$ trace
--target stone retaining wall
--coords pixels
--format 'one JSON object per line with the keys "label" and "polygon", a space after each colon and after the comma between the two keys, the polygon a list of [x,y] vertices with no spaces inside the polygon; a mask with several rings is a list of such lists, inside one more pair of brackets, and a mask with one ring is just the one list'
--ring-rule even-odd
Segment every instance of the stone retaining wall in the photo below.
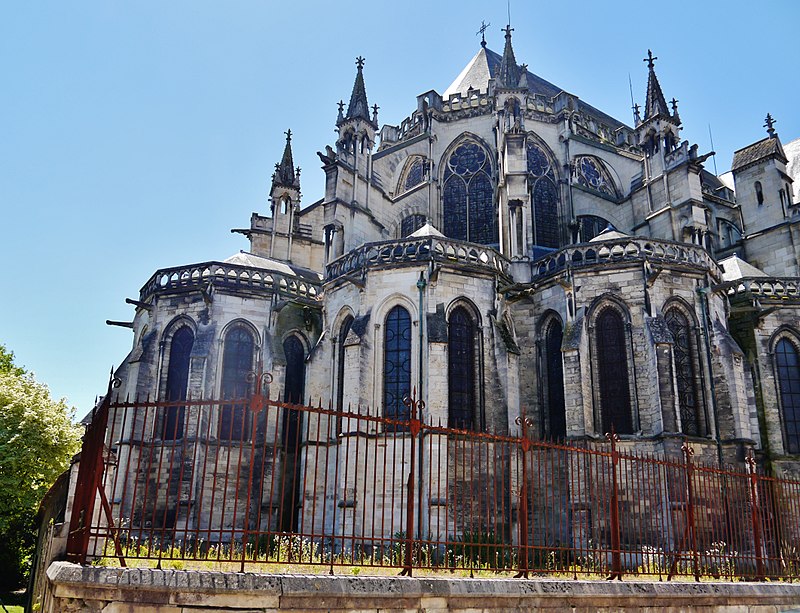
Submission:
{"label": "stone retaining wall", "polygon": [[350,577],[319,575],[278,575],[169,570],[84,567],[64,562],[55,562],[47,569],[48,585],[41,608],[42,612],[164,613],[306,611],[405,611],[412,612],[467,611],[471,613],[544,609],[577,611],[650,611],[664,613],[683,611],[744,611],[751,612],[800,611],[800,585],[783,583],[717,583],[615,582],[542,579],[537,580],[374,577]]}

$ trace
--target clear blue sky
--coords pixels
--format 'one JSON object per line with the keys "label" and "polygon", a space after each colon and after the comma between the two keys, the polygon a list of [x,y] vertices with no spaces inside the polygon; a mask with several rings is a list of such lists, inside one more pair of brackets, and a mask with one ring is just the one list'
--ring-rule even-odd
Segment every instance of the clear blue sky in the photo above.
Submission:
{"label": "clear blue sky", "polygon": [[[380,123],[398,123],[415,108],[415,95],[433,88],[441,93],[480,47],[476,32],[482,19],[492,23],[486,38],[491,49],[502,52],[506,2],[394,2],[137,0],[4,2],[0,8],[0,252],[4,269],[0,291],[0,341],[16,353],[18,361],[84,414],[104,388],[108,371],[130,351],[131,331],[105,326],[105,319],[131,320],[134,309],[125,304],[157,268],[225,257],[248,246],[246,240],[228,229],[247,226],[252,211],[265,213],[270,175],[282,152],[284,130],[293,129],[295,163],[302,167],[303,202],[310,204],[322,195],[322,174],[316,152],[335,140],[336,101],[350,97],[357,54],[366,57],[365,75],[369,102],[380,104]],[[645,53],[650,47],[659,58],[656,67],[666,98],[679,98],[684,137],[709,152],[708,124],[712,125],[719,173],[729,169],[733,151],[765,136],[762,119],[769,110],[784,142],[800,137],[796,31],[800,20],[799,2],[598,2],[552,3],[512,0],[511,11],[516,57],[535,73],[630,124],[629,73],[637,102],[642,102],[646,83]]]}

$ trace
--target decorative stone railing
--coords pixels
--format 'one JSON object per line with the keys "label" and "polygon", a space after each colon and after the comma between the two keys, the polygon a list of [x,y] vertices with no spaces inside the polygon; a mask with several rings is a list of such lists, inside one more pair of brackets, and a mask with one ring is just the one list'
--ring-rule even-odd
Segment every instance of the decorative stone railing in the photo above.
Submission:
{"label": "decorative stone railing", "polygon": [[556,273],[565,269],[600,264],[642,260],[689,265],[708,269],[714,277],[721,278],[721,269],[704,248],[691,244],[645,238],[627,238],[610,241],[578,244],[561,249],[532,263],[532,275],[534,279]]}
{"label": "decorative stone railing", "polygon": [[331,280],[346,275],[364,271],[371,268],[428,262],[433,261],[463,265],[503,275],[508,276],[508,261],[492,248],[439,237],[421,237],[371,243],[366,244],[331,262],[326,268],[326,279]]}
{"label": "decorative stone railing", "polygon": [[717,291],[724,291],[730,299],[746,297],[754,297],[763,302],[770,301],[787,301],[800,302],[800,277],[746,277],[739,279],[722,283],[713,288]]}
{"label": "decorative stone railing", "polygon": [[140,291],[141,300],[145,301],[147,297],[160,292],[180,290],[205,289],[209,287],[223,287],[241,290],[248,289],[275,293],[304,301],[315,302],[321,291],[320,284],[289,276],[270,270],[216,262],[207,262],[199,264],[157,270]]}

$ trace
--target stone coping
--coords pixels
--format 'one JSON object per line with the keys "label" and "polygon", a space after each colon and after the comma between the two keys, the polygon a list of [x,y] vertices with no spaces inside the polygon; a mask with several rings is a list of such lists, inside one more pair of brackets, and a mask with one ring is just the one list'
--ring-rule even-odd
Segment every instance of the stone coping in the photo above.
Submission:
{"label": "stone coping", "polygon": [[134,569],[82,566],[65,562],[54,562],[46,572],[53,598],[99,602],[130,603],[137,610],[168,611],[235,610],[311,610],[344,611],[355,610],[478,611],[541,608],[583,610],[606,608],[633,610],[717,610],[800,611],[800,584],[779,583],[712,582],[600,581],[548,579],[479,579],[436,577],[294,575],[182,570]]}

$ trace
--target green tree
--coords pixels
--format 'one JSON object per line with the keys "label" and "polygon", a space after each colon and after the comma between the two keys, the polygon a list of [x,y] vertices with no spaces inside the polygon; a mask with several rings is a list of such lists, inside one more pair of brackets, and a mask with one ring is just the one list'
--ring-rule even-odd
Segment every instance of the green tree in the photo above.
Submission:
{"label": "green tree", "polygon": [[80,448],[81,428],[72,423],[73,410],[69,408],[64,400],[54,401],[46,385],[37,382],[32,375],[13,363],[13,354],[0,345],[0,591],[15,589],[23,583],[35,544],[35,518],[41,499],[59,475],[68,467],[70,459]]}

